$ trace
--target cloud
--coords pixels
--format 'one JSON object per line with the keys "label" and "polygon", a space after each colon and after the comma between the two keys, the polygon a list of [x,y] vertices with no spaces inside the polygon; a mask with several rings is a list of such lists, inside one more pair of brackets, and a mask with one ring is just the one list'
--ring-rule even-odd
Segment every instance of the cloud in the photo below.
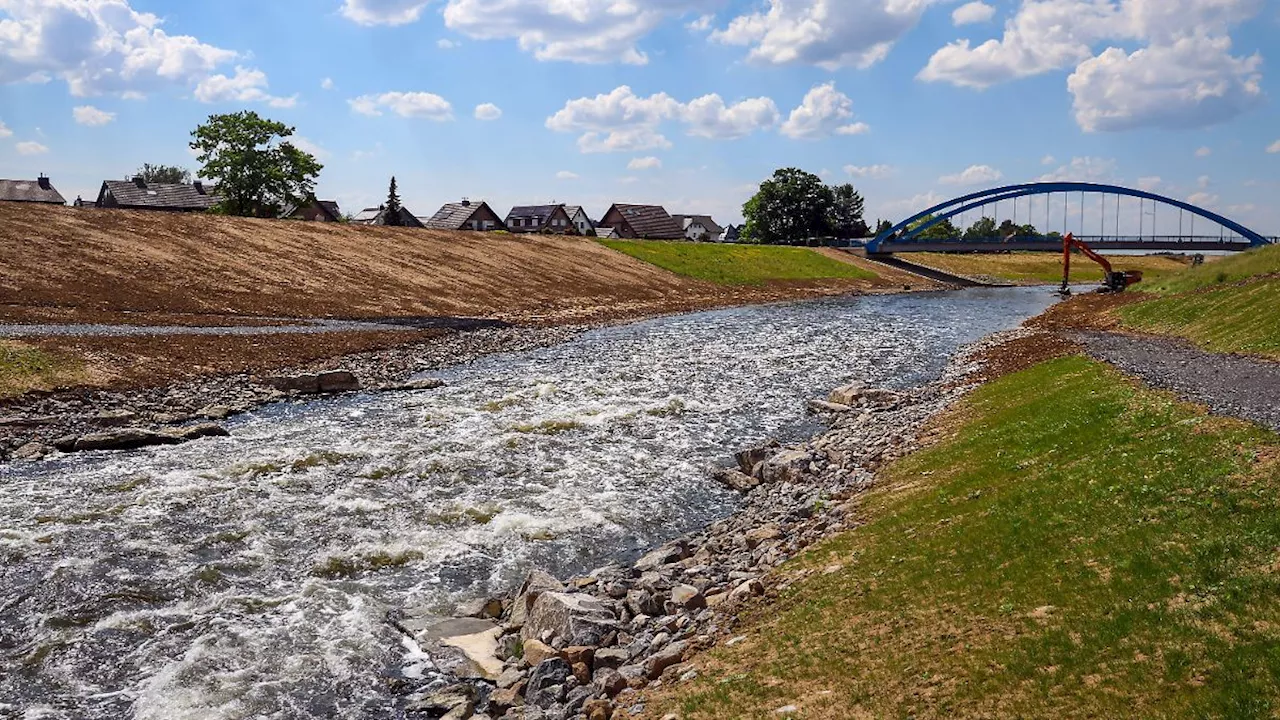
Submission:
{"label": "cloud", "polygon": [[1000,180],[1003,176],[1002,172],[988,165],[973,165],[959,173],[938,178],[940,183],[950,185],[976,185],[990,183]]}
{"label": "cloud", "polygon": [[[5,138],[11,137],[14,133],[7,126],[3,121],[0,121],[0,139]],[[1277,143],[1277,146],[1280,146],[1280,143]]]}
{"label": "cloud", "polygon": [[1153,46],[1130,53],[1114,47],[1082,63],[1068,79],[1068,88],[1074,98],[1074,110],[1078,125],[1087,132],[1125,130],[1142,127],[1156,127],[1177,129],[1202,127],[1228,120],[1260,104],[1262,97],[1260,68],[1262,63],[1261,55],[1240,58],[1230,55],[1231,41],[1228,37],[1213,38],[1198,36],[1179,39],[1171,45]]}
{"label": "cloud", "polygon": [[876,164],[878,165],[864,166],[845,165],[843,169],[845,173],[853,177],[878,179],[888,177],[893,174],[893,168],[885,164]]}
{"label": "cloud", "polygon": [[686,28],[694,32],[705,32],[709,30],[714,22],[715,18],[714,14],[704,14],[686,25]]}
{"label": "cloud", "polygon": [[1056,160],[1053,155],[1045,155],[1041,160],[1041,165],[1052,165]]}
{"label": "cloud", "polygon": [[917,25],[925,9],[938,0],[769,0],[769,10],[741,15],[730,22],[727,28],[713,33],[712,39],[726,44],[750,47],[748,60],[764,64],[812,64],[831,70],[849,66],[866,68],[885,58],[896,41]]}
{"label": "cloud", "polygon": [[1158,176],[1148,176],[1139,178],[1137,182],[1138,188],[1143,191],[1152,192],[1159,188],[1162,184],[1162,178]]}
{"label": "cloud", "polygon": [[298,149],[310,154],[320,160],[327,160],[332,154],[325,148],[303,136],[294,135],[288,139],[288,142]]}
{"label": "cloud", "polygon": [[930,192],[903,199],[892,200],[884,203],[877,209],[877,214],[882,214],[889,218],[900,218],[904,219],[926,209],[937,205],[949,199],[935,192]]}
{"label": "cloud", "polygon": [[1206,146],[1201,147],[1195,151],[1195,156],[1201,158],[1208,157],[1212,155],[1212,149]]}
{"label": "cloud", "polygon": [[668,18],[713,11],[721,4],[721,0],[578,0],[549,2],[545,0],[450,0],[442,10],[446,27],[476,40],[515,39],[521,50],[532,53],[537,60],[588,63],[622,63],[640,65],[648,63],[648,56],[637,44]]}
{"label": "cloud", "polygon": [[1277,140],[1268,147],[1266,151],[1267,153],[1274,154],[1280,153],[1280,140]]}
{"label": "cloud", "polygon": [[325,90],[332,90],[335,86],[334,82],[331,78],[327,77],[321,81],[321,88]]}
{"label": "cloud", "polygon": [[440,38],[436,44],[439,49],[446,50],[454,49],[461,44],[448,38]]}
{"label": "cloud", "polygon": [[1211,178],[1207,175],[1201,175],[1197,180],[1197,184],[1200,189],[1206,189],[1210,186],[1211,182]]}
{"label": "cloud", "polygon": [[47,153],[49,149],[45,146],[37,142],[32,141],[18,142],[15,147],[16,151],[21,155],[28,156],[38,155]]}
{"label": "cloud", "polygon": [[216,68],[237,58],[239,53],[204,43],[189,35],[169,35],[160,28],[161,22],[156,15],[135,11],[126,0],[5,0],[0,6],[5,17],[0,20],[0,83],[43,81],[56,77],[65,81],[72,96],[82,97],[107,93],[140,95],[166,86],[188,87],[208,77]]}
{"label": "cloud", "polygon": [[477,106],[474,113],[476,119],[484,121],[495,121],[502,117],[502,110],[496,105],[492,103],[484,103]]}
{"label": "cloud", "polygon": [[666,137],[647,127],[621,129],[605,133],[599,132],[588,132],[581,136],[577,143],[580,151],[585,154],[600,153],[631,152],[662,149],[670,149],[673,145]]}
{"label": "cloud", "polygon": [[1256,205],[1249,203],[1231,205],[1227,207],[1227,211],[1234,214],[1248,213],[1256,210]]}
{"label": "cloud", "polygon": [[1206,208],[1215,208],[1220,199],[1218,195],[1201,191],[1189,195],[1185,200],[1190,204]]}
{"label": "cloud", "polygon": [[710,94],[691,101],[684,106],[681,119],[689,125],[688,133],[695,136],[716,139],[734,139],[744,137],[754,132],[775,127],[780,119],[780,112],[773,100],[765,97],[747,99],[731,106],[726,105],[723,99],[717,94]]}
{"label": "cloud", "polygon": [[650,156],[650,157],[635,158],[630,161],[628,165],[628,170],[639,170],[660,169],[662,166],[662,162],[659,158]]}
{"label": "cloud", "polygon": [[996,11],[994,7],[980,1],[966,3],[952,12],[952,22],[956,26],[989,22],[994,16]]}
{"label": "cloud", "polygon": [[440,122],[453,120],[452,106],[448,101],[436,94],[424,92],[388,92],[380,94],[370,94],[347,100],[354,112],[369,116],[381,116],[384,110],[406,118],[427,119]]}
{"label": "cloud", "polygon": [[571,180],[578,179],[579,175],[573,172],[565,170],[557,172],[555,177],[560,180]]}
{"label": "cloud", "polygon": [[211,76],[201,81],[195,88],[194,95],[197,100],[206,103],[229,102],[262,102],[272,107],[281,108],[288,108],[296,106],[297,96],[285,98],[271,95],[265,91],[268,86],[267,76],[262,71],[237,66],[233,78],[220,74]]}
{"label": "cloud", "polygon": [[[117,117],[115,113],[104,111],[89,105],[75,107],[72,112],[74,120],[79,124],[87,126],[101,126],[111,122]],[[4,137],[1,133],[0,137]]]}
{"label": "cloud", "polygon": [[1116,160],[1093,157],[1073,157],[1070,163],[1042,176],[1040,180],[1044,182],[1103,182],[1115,180],[1116,166]]}
{"label": "cloud", "polygon": [[419,19],[429,0],[344,0],[341,11],[344,16],[360,25],[401,25],[411,23]]}
{"label": "cloud", "polygon": [[793,111],[780,130],[783,134],[794,139],[813,139],[825,137],[833,134],[848,135],[863,134],[871,129],[864,123],[849,123],[854,116],[851,98],[836,90],[833,82],[814,87],[807,93],[800,106]]}

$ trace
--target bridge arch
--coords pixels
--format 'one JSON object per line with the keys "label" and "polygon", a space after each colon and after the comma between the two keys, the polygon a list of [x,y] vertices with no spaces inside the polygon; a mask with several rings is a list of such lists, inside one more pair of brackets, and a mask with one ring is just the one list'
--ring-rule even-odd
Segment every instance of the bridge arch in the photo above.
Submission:
{"label": "bridge arch", "polygon": [[[1081,182],[1035,182],[1004,186],[976,192],[941,203],[918,213],[880,234],[866,245],[868,253],[891,253],[895,244],[909,242],[932,227],[950,218],[989,204],[1029,196],[1079,192],[1111,194],[1149,200],[1171,206],[1206,219],[1232,231],[1248,241],[1250,248],[1270,243],[1265,237],[1236,222],[1207,209],[1185,202],[1154,193],[1115,185]],[[909,227],[914,223],[931,216],[931,220],[914,228]]]}

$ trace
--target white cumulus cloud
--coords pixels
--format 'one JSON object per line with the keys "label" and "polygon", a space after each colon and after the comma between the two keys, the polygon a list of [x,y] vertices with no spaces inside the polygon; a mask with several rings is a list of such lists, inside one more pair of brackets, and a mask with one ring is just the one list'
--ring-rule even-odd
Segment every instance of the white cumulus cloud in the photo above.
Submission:
{"label": "white cumulus cloud", "polygon": [[995,8],[984,2],[977,1],[967,3],[955,9],[952,14],[953,25],[959,26],[969,24],[985,23],[991,20],[995,14]]}
{"label": "white cumulus cloud", "polygon": [[693,100],[684,106],[682,118],[689,126],[689,135],[717,139],[732,139],[744,137],[754,132],[775,127],[780,119],[780,112],[773,100],[765,97],[747,99],[730,106],[717,94],[711,94]]}
{"label": "white cumulus cloud", "polygon": [[578,179],[579,175],[573,172],[565,170],[557,172],[556,178],[560,180],[571,180]]}
{"label": "white cumulus cloud", "polygon": [[781,127],[781,133],[794,139],[810,139],[826,137],[832,134],[853,135],[866,133],[871,129],[864,123],[851,121],[854,117],[852,100],[846,95],[836,89],[834,83],[827,83],[813,88],[807,93],[800,106],[793,110],[788,119]]}
{"label": "white cumulus cloud", "polygon": [[875,164],[877,165],[864,166],[846,165],[843,169],[845,173],[853,177],[878,179],[888,177],[893,174],[893,168],[886,164]]}
{"label": "white cumulus cloud", "polygon": [[1211,148],[1205,146],[1198,148],[1195,152],[1195,156],[1202,158],[1211,156],[1213,152]]}
{"label": "white cumulus cloud", "polygon": [[358,24],[367,25],[401,25],[411,23],[419,19],[430,0],[344,0],[341,11],[344,16]]}
{"label": "white cumulus cloud", "polygon": [[1280,140],[1277,140],[1267,148],[1267,153],[1275,154],[1280,153]]}
{"label": "white cumulus cloud", "polygon": [[288,142],[298,149],[310,154],[320,160],[326,160],[332,155],[327,149],[315,142],[303,136],[294,135],[288,139]]}
{"label": "white cumulus cloud", "polygon": [[0,139],[5,138],[11,137],[13,133],[7,126],[3,121],[0,121]]}
{"label": "white cumulus cloud", "polygon": [[1139,177],[1137,184],[1139,189],[1149,192],[1153,192],[1159,188],[1162,184],[1162,178],[1158,176],[1148,176],[1144,177]]}
{"label": "white cumulus cloud", "polygon": [[48,152],[48,148],[40,143],[33,141],[24,141],[16,144],[15,149],[20,155],[29,156],[43,154]]}
{"label": "white cumulus cloud", "polygon": [[639,170],[660,169],[663,165],[661,160],[656,157],[651,156],[632,159],[628,164],[628,170]]}
{"label": "white cumulus cloud", "polygon": [[347,101],[350,106],[357,113],[370,116],[380,116],[386,110],[402,117],[438,121],[446,121],[454,119],[452,105],[439,95],[425,92],[385,92],[387,93],[363,95]]}
{"label": "white cumulus cloud", "polygon": [[99,126],[107,124],[113,121],[117,117],[115,113],[104,111],[90,105],[76,106],[72,111],[74,120],[79,124],[89,126]]}
{"label": "white cumulus cloud", "polygon": [[296,105],[297,97],[282,97],[270,95],[267,91],[268,83],[267,76],[261,70],[236,67],[234,76],[229,77],[222,74],[213,75],[201,81],[195,88],[194,95],[197,100],[207,103],[226,102],[262,102],[276,108],[288,108]]}
{"label": "white cumulus cloud", "polygon": [[938,178],[940,183],[951,185],[976,185],[994,182],[1004,177],[1002,172],[988,165],[972,165],[959,173]]}
{"label": "white cumulus cloud", "polygon": [[484,103],[477,106],[474,113],[475,118],[484,121],[493,121],[502,117],[502,110],[496,105],[492,103]]}
{"label": "white cumulus cloud", "polygon": [[1052,155],[1045,155],[1041,160],[1041,165],[1052,165],[1057,159]]}
{"label": "white cumulus cloud", "polygon": [[1113,182],[1116,178],[1116,161],[1112,159],[1093,157],[1073,157],[1070,163],[1042,176],[1040,180],[1046,182]]}
{"label": "white cumulus cloud", "polygon": [[321,81],[321,88],[325,90],[332,90],[335,86],[334,82],[331,78],[327,77]]}

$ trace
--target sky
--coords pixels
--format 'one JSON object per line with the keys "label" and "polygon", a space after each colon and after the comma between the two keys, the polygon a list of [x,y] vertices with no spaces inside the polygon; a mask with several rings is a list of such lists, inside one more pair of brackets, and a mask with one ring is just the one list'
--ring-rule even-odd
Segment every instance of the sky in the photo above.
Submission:
{"label": "sky", "polygon": [[[720,223],[741,222],[741,204],[778,167],[800,167],[832,183],[852,182],[866,198],[868,218],[901,219],[944,199],[1001,184],[1046,179],[1110,182],[1145,189],[1214,209],[1266,235],[1280,235],[1280,88],[1270,64],[1280,55],[1280,0],[413,0],[0,0],[0,178],[31,179],[46,173],[66,198],[94,198],[103,179],[124,179],[144,163],[176,164],[200,172],[188,145],[191,131],[210,115],[249,109],[297,129],[293,141],[324,163],[316,194],[352,213],[381,202],[394,174],[406,207],[421,216],[462,197],[488,200],[501,215],[514,204],[580,203],[597,219],[614,202],[659,203],[673,213],[712,214]],[[1172,232],[1174,213],[1060,197],[1023,203],[1018,220],[1051,229],[1091,228]]]}

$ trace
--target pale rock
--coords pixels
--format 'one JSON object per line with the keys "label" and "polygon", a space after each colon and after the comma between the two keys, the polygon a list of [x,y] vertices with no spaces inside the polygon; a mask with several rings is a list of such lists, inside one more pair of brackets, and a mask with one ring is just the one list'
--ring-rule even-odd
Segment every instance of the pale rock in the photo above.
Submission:
{"label": "pale rock", "polygon": [[865,383],[853,383],[833,389],[828,397],[828,401],[839,405],[852,406],[856,405],[863,395],[867,387]]}
{"label": "pale rock", "polygon": [[595,598],[583,593],[544,592],[540,593],[529,608],[522,631],[524,639],[539,639],[554,645],[602,645],[605,638],[617,628],[617,622],[613,615]]}
{"label": "pale rock", "polygon": [[645,677],[651,680],[657,679],[666,668],[681,662],[688,643],[684,641],[677,641],[668,645],[644,660],[643,669]]}
{"label": "pale rock", "polygon": [[763,543],[770,541],[776,540],[782,537],[782,531],[778,525],[771,523],[750,530],[744,534],[747,547],[751,549],[755,549]]}
{"label": "pale rock", "polygon": [[673,587],[671,591],[671,599],[674,604],[681,608],[688,610],[695,610],[703,608],[707,606],[706,599],[698,589],[689,585],[680,584]]}
{"label": "pale rock", "polygon": [[530,666],[535,666],[548,659],[555,657],[561,657],[561,652],[534,637],[523,641],[523,657]]}

